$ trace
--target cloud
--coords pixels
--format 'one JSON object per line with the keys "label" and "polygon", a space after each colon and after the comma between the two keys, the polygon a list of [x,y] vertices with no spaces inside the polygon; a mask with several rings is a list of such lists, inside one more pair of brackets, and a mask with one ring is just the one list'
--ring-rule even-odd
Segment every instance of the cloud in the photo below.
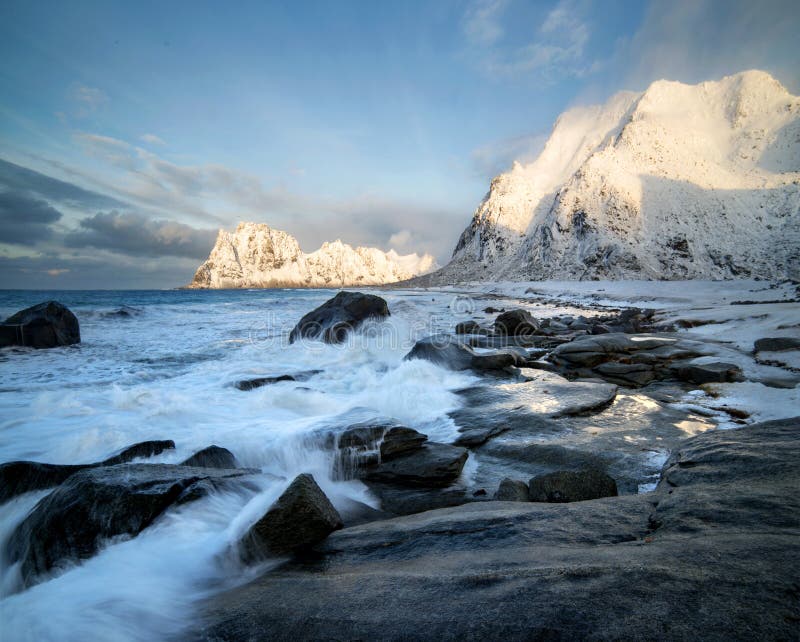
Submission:
{"label": "cloud", "polygon": [[50,203],[78,209],[119,208],[128,207],[123,201],[93,191],[87,190],[69,182],[59,180],[22,166],[0,159],[0,186],[7,191],[16,191],[30,194]]}
{"label": "cloud", "polygon": [[506,4],[506,0],[477,0],[468,7],[463,20],[463,31],[470,42],[480,45],[490,45],[499,40],[504,35],[504,30],[500,23],[501,14]]}
{"label": "cloud", "polygon": [[140,139],[144,142],[153,145],[163,146],[166,145],[165,141],[156,135],[148,133],[141,135]]}
{"label": "cloud", "polygon": [[[565,76],[583,76],[598,70],[600,66],[597,61],[586,60],[585,51],[590,38],[590,29],[583,0],[559,0],[545,16],[531,40],[519,46],[503,41],[504,30],[500,21],[505,6],[504,2],[488,0],[471,5],[464,16],[464,32],[470,44],[484,46],[480,53],[479,64],[490,76],[529,76],[548,83]],[[514,16],[506,19],[512,21]]]}
{"label": "cloud", "polygon": [[173,221],[161,220],[153,220],[139,214],[110,211],[85,218],[80,221],[80,228],[68,234],[65,238],[65,244],[70,247],[92,247],[119,252],[132,256],[143,256],[152,257],[171,256],[191,258],[199,260],[205,259],[213,246],[216,230],[194,228],[188,225]]}
{"label": "cloud", "polygon": [[793,0],[767,0],[755,3],[747,0],[676,0],[668,3],[652,2],[640,27],[631,39],[621,42],[617,52],[614,71],[625,83],[626,87],[641,89],[652,81],[664,78],[693,83],[716,78],[753,68],[764,69],[774,74],[796,94],[800,88],[800,48],[797,43],[800,26],[800,4]]}
{"label": "cloud", "polygon": [[409,245],[413,237],[413,235],[411,231],[407,229],[403,229],[391,235],[388,242],[390,247],[399,250],[405,250]]}
{"label": "cloud", "polygon": [[75,107],[73,115],[78,118],[88,117],[110,101],[106,93],[100,89],[91,87],[80,83],[74,83],[68,91],[68,98],[74,103]]}
{"label": "cloud", "polygon": [[488,179],[510,169],[514,161],[518,161],[524,164],[534,161],[543,148],[549,135],[544,133],[525,135],[492,142],[477,148],[471,153],[471,159],[476,172],[481,178]]}
{"label": "cloud", "polygon": [[45,201],[39,199],[22,192],[14,191],[0,191],[0,242],[11,244],[18,244],[29,245],[50,238],[53,233],[51,224],[61,220],[62,214]]}

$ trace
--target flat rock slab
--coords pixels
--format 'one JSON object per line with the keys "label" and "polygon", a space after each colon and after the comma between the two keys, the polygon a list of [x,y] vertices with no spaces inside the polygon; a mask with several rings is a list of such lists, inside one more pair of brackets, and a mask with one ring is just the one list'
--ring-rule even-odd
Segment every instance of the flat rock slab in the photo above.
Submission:
{"label": "flat rock slab", "polygon": [[345,529],[330,536],[318,549],[322,557],[317,562],[292,563],[268,573],[249,584],[212,598],[192,639],[221,640],[373,639],[390,640],[431,639],[455,640],[626,639],[797,639],[800,635],[800,539],[800,419],[707,433],[684,442],[680,459],[668,465],[661,488],[648,495],[621,496],[571,504],[475,503]]}
{"label": "flat rock slab", "polygon": [[572,382],[551,373],[543,373],[541,378],[515,383],[480,386],[462,393],[466,401],[465,406],[450,414],[462,433],[456,443],[465,446],[477,446],[494,436],[521,424],[534,425],[537,418],[554,418],[600,412],[614,401],[618,390],[616,385],[605,383],[583,382]]}

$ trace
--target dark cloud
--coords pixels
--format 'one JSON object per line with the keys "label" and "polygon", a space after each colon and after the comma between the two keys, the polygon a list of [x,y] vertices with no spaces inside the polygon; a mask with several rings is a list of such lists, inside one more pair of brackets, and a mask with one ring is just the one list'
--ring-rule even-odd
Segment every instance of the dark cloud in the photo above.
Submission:
{"label": "dark cloud", "polygon": [[128,255],[154,257],[168,256],[185,257],[201,260],[206,258],[214,243],[216,230],[194,228],[188,225],[173,221],[153,220],[139,214],[112,212],[99,213],[80,220],[80,228],[67,235],[64,240],[68,247],[91,247],[120,252]]}
{"label": "dark cloud", "polygon": [[31,194],[52,204],[60,205],[76,209],[92,210],[114,208],[128,208],[127,204],[114,198],[82,188],[74,184],[59,180],[13,163],[0,159],[0,185],[8,191],[13,191]]}
{"label": "dark cloud", "polygon": [[21,192],[13,191],[0,191],[0,242],[12,244],[20,244],[29,245],[52,236],[51,224],[56,222],[61,218],[62,214],[46,202]]}
{"label": "dark cloud", "polygon": [[91,256],[61,256],[47,255],[20,257],[0,257],[0,289],[35,289],[39,290],[86,289],[125,289],[174,288],[189,284],[198,264],[192,259],[172,258],[144,259],[136,257],[126,257],[98,252]]}

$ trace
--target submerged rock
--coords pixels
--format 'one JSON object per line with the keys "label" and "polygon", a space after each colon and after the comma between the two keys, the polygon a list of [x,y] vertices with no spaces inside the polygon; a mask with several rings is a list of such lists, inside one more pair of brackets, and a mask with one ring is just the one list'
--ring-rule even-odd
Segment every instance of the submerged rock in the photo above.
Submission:
{"label": "submerged rock", "polygon": [[350,331],[357,329],[366,320],[372,318],[380,319],[390,316],[388,305],[385,300],[378,296],[353,292],[342,291],[322,305],[305,315],[296,325],[292,331],[289,338],[290,344],[301,338],[320,339],[326,343],[336,344],[344,341]]}
{"label": "submerged rock", "polygon": [[88,464],[66,465],[51,464],[27,461],[17,461],[0,464],[0,503],[4,503],[16,496],[31,491],[44,489],[59,485],[76,472],[89,468],[114,465],[131,461],[135,459],[154,456],[168,449],[174,449],[175,445],[172,440],[161,440],[140,442],[124,449],[117,454],[101,462]]}
{"label": "submerged rock", "polygon": [[119,536],[134,537],[147,527],[170,506],[195,500],[206,495],[210,490],[249,473],[245,470],[219,470],[162,464],[121,464],[114,466],[90,468],[74,473],[59,487],[40,501],[26,518],[12,533],[6,547],[7,558],[11,564],[19,562],[23,582],[26,586],[34,583],[39,575],[70,562],[92,557],[105,540]]}
{"label": "submerged rock", "polygon": [[341,516],[310,474],[301,474],[295,478],[286,490],[261,518],[251,527],[240,543],[241,554],[244,561],[251,562],[270,555],[289,553],[303,549],[323,540],[332,532],[343,527]]}
{"label": "submerged rock", "polygon": [[0,324],[0,347],[15,345],[31,347],[39,349],[76,344],[80,342],[80,332],[78,319],[67,307],[55,301],[49,301],[25,309],[16,313]]}
{"label": "submerged rock", "polygon": [[306,381],[316,374],[320,374],[321,370],[310,370],[292,374],[288,374],[273,376],[260,377],[239,381],[235,383],[236,388],[243,391],[247,391],[268,385],[282,382],[293,381]]}
{"label": "submerged rock", "polygon": [[578,472],[568,471],[561,471],[535,477],[530,480],[528,487],[528,496],[530,501],[535,502],[564,503],[618,496],[616,482],[610,476],[598,470],[590,469]]}
{"label": "submerged rock", "polygon": [[238,466],[235,456],[228,449],[213,445],[199,451],[180,464],[186,466],[226,469],[232,469]]}

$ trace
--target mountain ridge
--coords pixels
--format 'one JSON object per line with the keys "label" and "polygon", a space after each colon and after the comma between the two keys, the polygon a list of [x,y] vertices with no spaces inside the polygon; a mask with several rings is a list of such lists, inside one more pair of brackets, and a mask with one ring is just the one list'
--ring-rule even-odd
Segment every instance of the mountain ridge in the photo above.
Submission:
{"label": "mountain ridge", "polygon": [[432,285],[473,280],[612,279],[673,279],[759,277],[800,279],[800,100],[764,71],[747,71],[718,80],[691,85],[665,80],[653,82],[643,93],[619,92],[602,105],[574,108],[560,115],[539,157],[525,165],[515,162],[510,170],[495,177],[467,228],[462,232],[450,262],[440,270],[410,283]]}
{"label": "mountain ridge", "polygon": [[215,244],[206,260],[197,270],[191,283],[185,287],[192,289],[258,288],[313,288],[382,285],[408,279],[439,267],[431,255],[400,255],[392,249],[387,252],[371,247],[353,247],[338,240],[324,243],[316,251],[306,254],[292,235],[264,224],[241,221],[233,233],[220,228]]}

